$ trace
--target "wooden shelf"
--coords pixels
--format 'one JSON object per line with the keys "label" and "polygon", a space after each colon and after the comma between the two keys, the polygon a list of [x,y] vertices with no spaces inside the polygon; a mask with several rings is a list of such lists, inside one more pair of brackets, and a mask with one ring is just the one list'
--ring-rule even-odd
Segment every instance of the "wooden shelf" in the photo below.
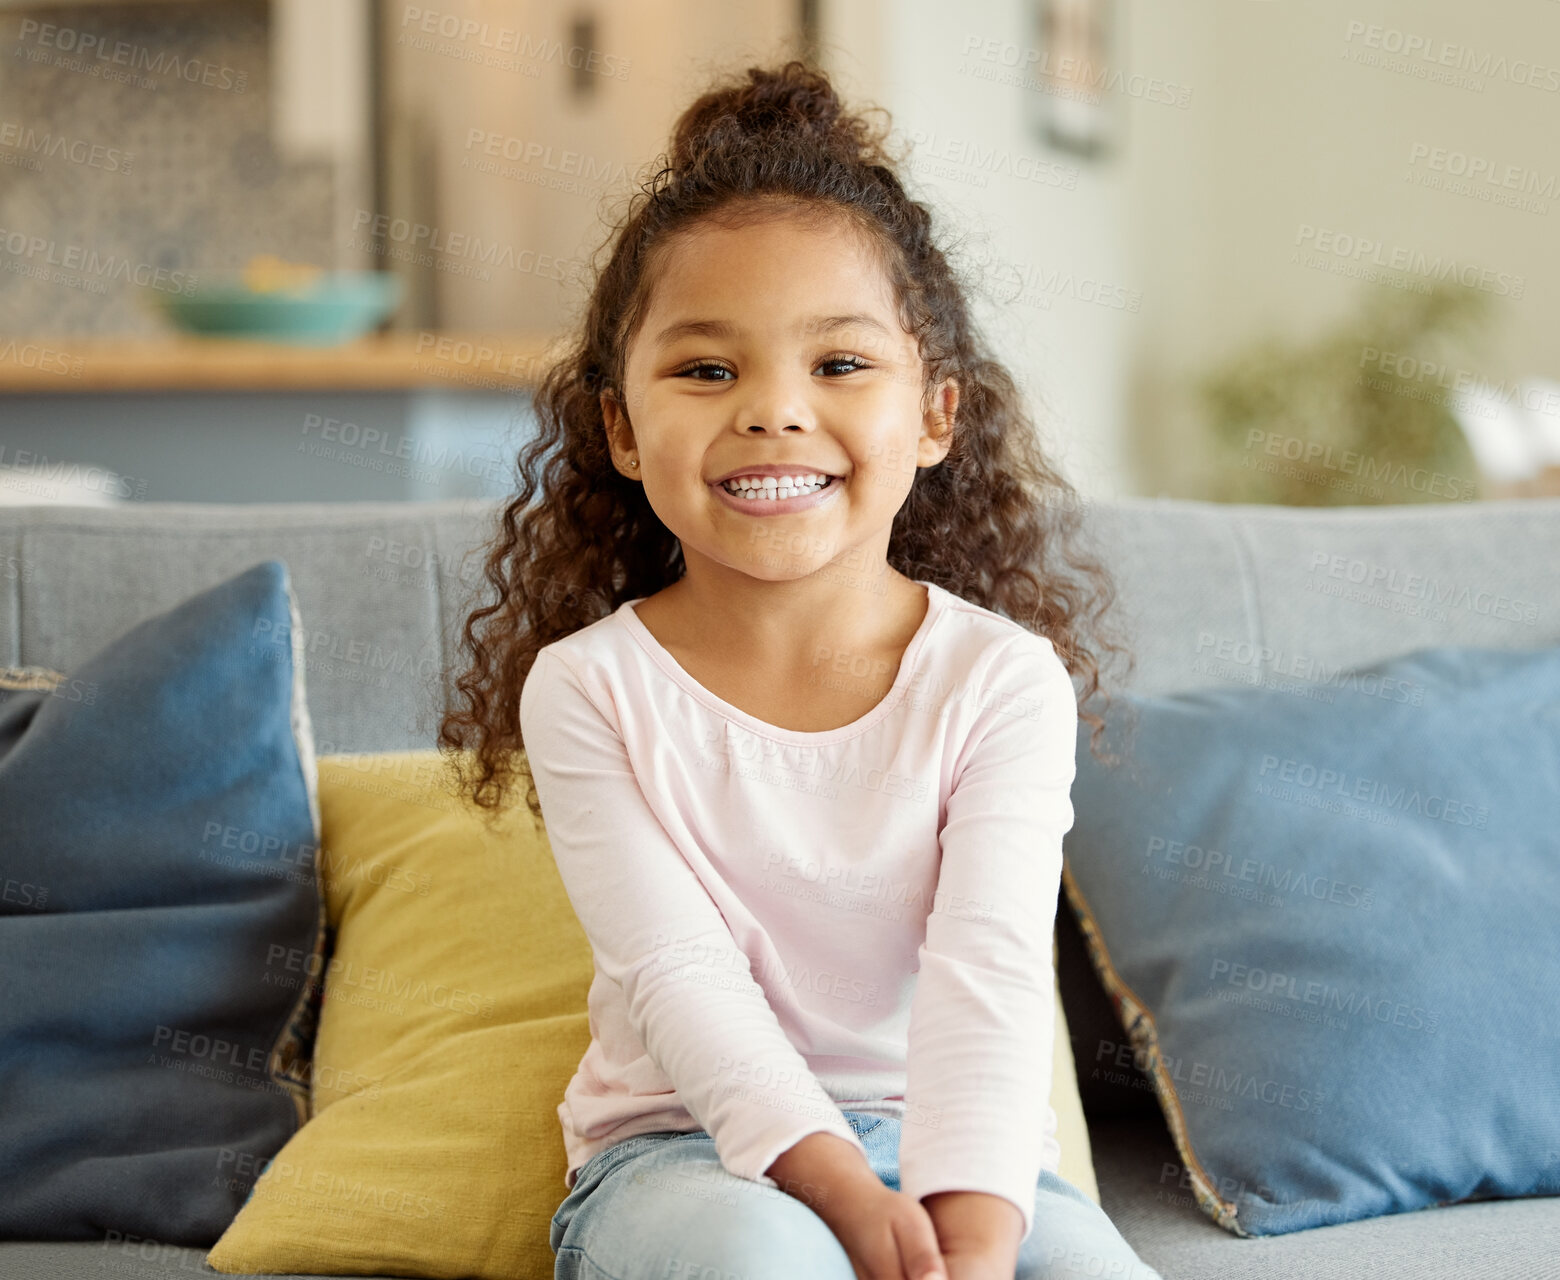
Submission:
{"label": "wooden shelf", "polygon": [[399,330],[333,346],[307,346],[251,339],[209,338],[179,334],[153,338],[70,336],[28,338],[0,335],[0,394],[81,393],[140,391],[197,391],[392,390],[423,387],[504,393],[534,387],[545,371],[549,357],[558,354],[556,337],[542,334],[509,333],[492,335]]}

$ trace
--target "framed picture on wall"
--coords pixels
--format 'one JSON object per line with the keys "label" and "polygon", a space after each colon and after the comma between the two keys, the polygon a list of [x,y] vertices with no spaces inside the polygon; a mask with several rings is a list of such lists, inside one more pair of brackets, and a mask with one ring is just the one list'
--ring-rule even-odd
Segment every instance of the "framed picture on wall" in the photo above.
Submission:
{"label": "framed picture on wall", "polygon": [[1115,49],[1115,0],[1027,0],[1030,23],[1030,69],[1026,84],[1026,107],[1031,135],[1049,147],[1091,159],[1100,158],[1112,150],[1117,140],[1120,94],[1113,88],[1120,75]]}

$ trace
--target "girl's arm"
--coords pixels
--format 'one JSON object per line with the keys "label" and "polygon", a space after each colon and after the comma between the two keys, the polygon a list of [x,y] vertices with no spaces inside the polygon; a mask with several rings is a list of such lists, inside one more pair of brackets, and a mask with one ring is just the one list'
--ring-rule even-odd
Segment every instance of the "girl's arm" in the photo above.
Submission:
{"label": "girl's arm", "polygon": [[1062,837],[1073,821],[1070,791],[1076,768],[1077,704],[1071,678],[1048,640],[1028,634],[997,654],[984,673],[977,673],[981,711],[958,762],[939,839],[941,855],[937,894],[926,927],[909,1028],[905,1123],[901,1135],[901,1186],[927,1206],[941,1232],[1013,1255],[1032,1227],[1034,1191],[1056,1124],[1049,1102],[1054,1032],[1053,934],[1062,863]]}
{"label": "girl's arm", "polygon": [[[522,734],[545,820],[546,834],[566,892],[592,947],[598,969],[622,989],[632,1028],[648,1055],[675,1088],[680,1102],[713,1138],[723,1167],[738,1176],[776,1186],[765,1173],[778,1156],[810,1133],[830,1132],[853,1146],[867,1165],[861,1141],[788,1038],[710,893],[649,803],[630,759],[612,695],[599,672],[578,673],[566,658],[544,647],[521,690],[520,711]],[[667,750],[664,741],[644,749]]]}

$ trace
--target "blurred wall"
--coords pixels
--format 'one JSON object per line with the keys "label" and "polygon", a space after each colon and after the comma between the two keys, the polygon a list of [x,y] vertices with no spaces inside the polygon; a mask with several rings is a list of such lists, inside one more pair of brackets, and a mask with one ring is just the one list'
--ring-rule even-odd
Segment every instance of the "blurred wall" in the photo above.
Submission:
{"label": "blurred wall", "polygon": [[[1194,490],[1205,467],[1198,410],[1187,377],[1228,356],[1250,337],[1267,333],[1303,336],[1354,308],[1363,291],[1392,287],[1345,274],[1381,262],[1389,279],[1412,284],[1453,263],[1489,295],[1492,306],[1490,341],[1469,372],[1492,382],[1560,371],[1560,4],[1506,1],[1475,6],[1448,0],[1236,4],[1199,0],[1168,6],[1135,0],[1131,23],[1138,56],[1195,86],[1192,108],[1182,116],[1145,112],[1128,167],[1132,270],[1144,293],[1144,310],[1132,334],[1132,433],[1151,481],[1175,493]],[[1471,181],[1456,174],[1477,162],[1489,168]]]}
{"label": "blurred wall", "polygon": [[[827,60],[850,85],[887,105],[924,156],[917,170],[965,236],[971,258],[994,266],[984,315],[1029,392],[1057,455],[1085,493],[1200,494],[1211,463],[1194,379],[1253,338],[1269,334],[1303,338],[1358,306],[1362,290],[1389,288],[1346,273],[1379,258],[1397,284],[1423,282],[1439,263],[1481,281],[1493,304],[1492,338],[1474,373],[1497,383],[1560,370],[1560,4],[1508,2],[1474,7],[1448,0],[1311,1],[1303,5],[1251,0],[1121,0],[1111,74],[1116,150],[1095,161],[1052,149],[1025,125],[1042,92],[1022,71],[1041,62],[1029,4],[1014,0],[835,0],[825,5]],[[1457,188],[1455,171],[1477,160],[1499,179]],[[1041,162],[1076,168],[1076,180],[1055,184]],[[1010,300],[1014,263],[1026,287]]]}
{"label": "blurred wall", "polygon": [[[1134,291],[1142,288],[1132,260],[1126,161],[1113,154],[1094,161],[1050,146],[1034,131],[1033,120],[1058,97],[1026,87],[1018,65],[1037,48],[1029,7],[1000,0],[971,0],[953,7],[930,0],[839,0],[825,6],[823,58],[845,88],[888,107],[897,131],[913,146],[910,174],[920,194],[943,212],[944,240],[952,245],[954,261],[976,287],[976,314],[1027,396],[1043,437],[1070,480],[1088,495],[1139,491],[1126,433],[1131,342],[1141,320]],[[1182,117],[1174,107],[1153,105],[1146,109]]]}

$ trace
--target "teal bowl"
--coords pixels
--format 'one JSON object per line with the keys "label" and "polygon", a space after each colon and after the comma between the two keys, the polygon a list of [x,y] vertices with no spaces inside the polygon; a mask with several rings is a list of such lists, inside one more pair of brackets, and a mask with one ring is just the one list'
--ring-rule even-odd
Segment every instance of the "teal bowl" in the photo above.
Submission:
{"label": "teal bowl", "polygon": [[304,287],[262,292],[249,288],[236,272],[224,277],[199,280],[191,293],[171,293],[148,289],[150,303],[177,328],[195,334],[261,338],[303,344],[326,345],[348,341],[372,330],[394,310],[401,298],[401,279],[391,273],[367,271],[323,272]]}

